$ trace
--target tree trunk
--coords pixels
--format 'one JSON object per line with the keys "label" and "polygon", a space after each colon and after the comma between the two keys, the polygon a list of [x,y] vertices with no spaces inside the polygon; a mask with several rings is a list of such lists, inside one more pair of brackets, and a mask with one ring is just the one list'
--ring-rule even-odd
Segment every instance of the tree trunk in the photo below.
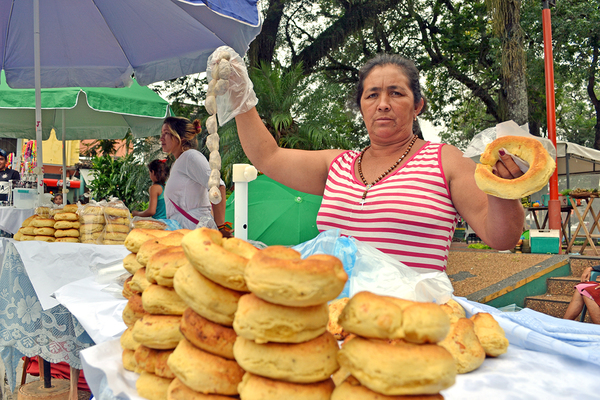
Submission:
{"label": "tree trunk", "polygon": [[600,150],[600,101],[596,95],[594,90],[595,84],[595,77],[599,55],[599,49],[600,41],[598,36],[593,36],[591,39],[591,45],[593,54],[589,72],[587,90],[589,96],[594,108],[596,115],[596,123],[594,127],[595,135],[594,145],[594,149]]}
{"label": "tree trunk", "polygon": [[250,44],[248,54],[249,63],[250,67],[257,67],[260,65],[260,61],[264,61],[270,64],[273,59],[278,29],[283,15],[286,2],[285,0],[271,0],[265,14],[260,34]]}

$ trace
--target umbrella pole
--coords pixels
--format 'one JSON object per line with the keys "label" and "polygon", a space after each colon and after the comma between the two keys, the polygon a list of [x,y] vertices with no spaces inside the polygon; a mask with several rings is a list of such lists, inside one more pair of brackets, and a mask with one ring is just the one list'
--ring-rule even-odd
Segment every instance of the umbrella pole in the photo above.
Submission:
{"label": "umbrella pole", "polygon": [[63,205],[67,204],[67,194],[68,192],[66,180],[66,139],[65,141],[66,133],[65,111],[63,108],[62,113],[62,165],[62,187],[63,201]]}
{"label": "umbrella pole", "polygon": [[34,68],[35,90],[36,116],[36,150],[37,160],[35,171],[37,176],[38,194],[38,202],[40,201],[44,192],[43,181],[43,167],[42,134],[41,95],[41,70],[40,55],[39,0],[33,0],[33,17],[34,21],[33,25],[34,33]]}
{"label": "umbrella pole", "polygon": [[248,182],[255,180],[257,176],[257,172],[256,168],[248,164],[234,164],[232,177],[235,187],[234,218],[234,237],[244,240],[248,240]]}

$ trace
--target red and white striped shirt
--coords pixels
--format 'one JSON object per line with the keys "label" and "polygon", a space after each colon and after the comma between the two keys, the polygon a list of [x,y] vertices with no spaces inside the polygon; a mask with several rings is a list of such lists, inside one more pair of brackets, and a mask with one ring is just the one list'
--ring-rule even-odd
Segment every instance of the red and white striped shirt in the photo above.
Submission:
{"label": "red and white striped shirt", "polygon": [[428,142],[403,165],[369,189],[365,205],[359,204],[366,186],[354,175],[354,163],[360,152],[354,151],[346,151],[333,160],[330,166],[322,203],[317,218],[317,226],[320,231],[331,229],[340,229],[342,235],[351,236],[378,249],[410,267],[427,268],[445,271],[451,242],[459,216],[453,205],[441,163],[441,150],[444,144],[434,144]]}

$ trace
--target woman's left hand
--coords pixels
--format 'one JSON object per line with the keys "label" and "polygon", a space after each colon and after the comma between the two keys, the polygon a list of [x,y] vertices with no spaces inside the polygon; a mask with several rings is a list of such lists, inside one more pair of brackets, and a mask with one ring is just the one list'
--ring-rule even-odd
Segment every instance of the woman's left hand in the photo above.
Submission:
{"label": "woman's left hand", "polygon": [[509,154],[507,154],[502,148],[499,152],[500,157],[498,161],[495,165],[492,171],[494,175],[504,179],[514,179],[519,177],[524,174]]}

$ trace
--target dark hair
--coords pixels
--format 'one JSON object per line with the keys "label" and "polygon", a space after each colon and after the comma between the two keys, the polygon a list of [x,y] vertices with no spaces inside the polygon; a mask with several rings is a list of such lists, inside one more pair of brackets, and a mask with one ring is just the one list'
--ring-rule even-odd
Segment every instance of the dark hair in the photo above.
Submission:
{"label": "dark hair", "polygon": [[196,119],[192,122],[188,119],[183,117],[167,117],[164,121],[163,125],[166,124],[169,128],[170,134],[178,140],[182,147],[183,151],[193,148],[197,148],[197,140],[196,135],[201,132],[201,125],[200,120]]}
{"label": "dark hair", "polygon": [[0,156],[4,157],[6,160],[8,155],[7,152],[5,150],[0,148]]}
{"label": "dark hair", "polygon": [[164,186],[169,175],[170,169],[167,164],[166,160],[157,160],[159,159],[151,161],[148,165],[148,169],[154,173],[157,180],[156,184],[157,183]]}
{"label": "dark hair", "polygon": [[[423,114],[427,108],[427,100],[422,92],[419,79],[419,71],[413,61],[398,55],[382,53],[377,55],[371,59],[367,61],[359,71],[359,79],[356,88],[355,99],[355,103],[359,111],[361,108],[361,98],[364,91],[364,81],[375,67],[381,67],[387,65],[393,65],[400,68],[409,81],[409,87],[413,94],[415,107],[423,99],[423,107],[419,113],[419,115]],[[417,134],[420,133],[420,128],[417,120],[413,121],[413,133]]]}

